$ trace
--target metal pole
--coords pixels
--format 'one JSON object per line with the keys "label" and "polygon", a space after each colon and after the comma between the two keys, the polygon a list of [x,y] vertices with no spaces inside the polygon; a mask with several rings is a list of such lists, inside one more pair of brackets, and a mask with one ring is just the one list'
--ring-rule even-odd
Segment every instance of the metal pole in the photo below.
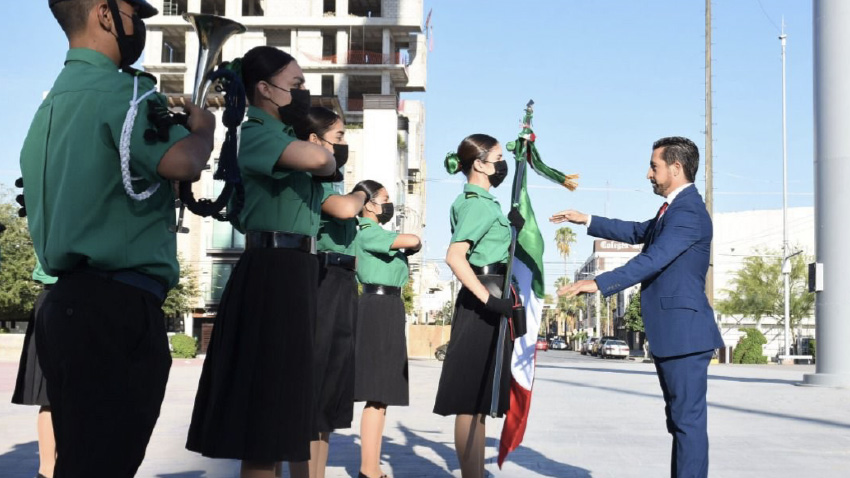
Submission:
{"label": "metal pole", "polygon": [[[705,176],[705,200],[708,213],[713,221],[713,158],[712,109],[712,81],[711,48],[711,0],[706,0],[705,12]],[[706,295],[710,305],[713,306],[714,298],[713,262],[714,256],[713,240],[710,249],[710,256],[709,265],[706,277],[705,288]]]}
{"label": "metal pole", "polygon": [[782,143],[783,165],[783,217],[782,270],[784,286],[784,355],[787,357],[790,353],[790,272],[788,234],[788,203],[787,198],[788,194],[787,177],[787,138],[786,117],[787,113],[786,104],[786,40],[787,36],[784,31],[784,17],[782,23],[782,31],[779,37],[781,44],[782,82]]}
{"label": "metal pole", "polygon": [[823,290],[816,293],[817,356],[816,373],[804,375],[806,384],[836,387],[850,387],[850,355],[846,350],[846,341],[850,334],[850,323],[846,315],[846,297],[850,287],[850,250],[845,243],[849,231],[845,209],[850,202],[850,142],[850,86],[846,81],[850,74],[850,56],[845,48],[850,44],[850,3],[845,0],[813,0],[814,168],[816,259],[822,265],[823,279]]}

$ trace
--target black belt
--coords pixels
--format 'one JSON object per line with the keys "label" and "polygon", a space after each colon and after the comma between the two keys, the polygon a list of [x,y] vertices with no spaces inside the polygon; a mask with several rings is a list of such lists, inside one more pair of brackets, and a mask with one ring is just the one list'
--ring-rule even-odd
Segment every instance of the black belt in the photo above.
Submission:
{"label": "black belt", "polygon": [[477,275],[505,275],[507,271],[507,264],[503,263],[494,263],[489,265],[481,266],[477,266],[471,265],[473,272]]}
{"label": "black belt", "polygon": [[312,254],[316,254],[316,237],[294,233],[275,231],[249,231],[245,236],[245,246],[246,250],[256,248],[277,248],[294,249]]}
{"label": "black belt", "polygon": [[386,295],[401,296],[401,288],[399,287],[390,286],[374,284],[362,284],[362,292],[365,293],[380,295]]}
{"label": "black belt", "polygon": [[108,271],[87,267],[73,271],[96,276],[124,284],[143,290],[152,294],[161,302],[165,300],[168,290],[166,286],[158,280],[148,275],[132,270]]}
{"label": "black belt", "polygon": [[325,266],[336,266],[351,270],[356,270],[356,257],[354,256],[333,252],[327,251],[325,252],[319,252],[318,255],[321,264]]}

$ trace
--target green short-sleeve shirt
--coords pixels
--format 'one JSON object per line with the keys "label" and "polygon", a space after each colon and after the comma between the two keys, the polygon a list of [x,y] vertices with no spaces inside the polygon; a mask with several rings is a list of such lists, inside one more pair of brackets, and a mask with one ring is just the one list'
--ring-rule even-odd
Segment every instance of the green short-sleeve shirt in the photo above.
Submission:
{"label": "green short-sleeve shirt", "polygon": [[[339,219],[326,214],[322,212],[317,244],[317,251],[334,252],[349,255],[355,255],[355,250],[354,243],[357,232],[357,218],[343,219]],[[322,197],[322,203],[333,195],[337,195],[332,183],[322,183],[323,196]]]}
{"label": "green short-sleeve shirt", "polygon": [[470,264],[476,266],[483,266],[495,263],[504,263],[508,261],[511,235],[509,222],[502,212],[500,205],[493,195],[481,187],[470,184],[465,184],[463,193],[457,197],[451,207],[450,214],[450,222],[452,233],[451,242],[469,242],[471,246],[467,254],[467,258]]}
{"label": "green short-sleeve shirt", "polygon": [[160,161],[171,146],[190,134],[183,126],[175,125],[168,128],[168,140],[145,140],[144,131],[155,127],[148,118],[149,110],[166,108],[166,98],[155,92],[140,102],[130,138],[130,171],[135,192],[143,191],[152,185],[158,185],[156,192],[146,200],[138,201],[129,197],[123,188],[119,152],[122,130],[134,92],[134,78],[138,79],[138,97],[155,88],[153,77],[122,73],[108,57],[94,50],[76,48],[68,51],[64,68],[36,113],[23,145],[20,162],[24,180],[29,228],[38,258],[45,272],[53,275],[87,266],[105,270],[134,270],[155,277],[168,286],[175,286],[178,280],[178,265],[176,257],[176,235],[168,229],[175,224],[174,196],[171,184],[156,173]]}
{"label": "green short-sleeve shirt", "polygon": [[277,162],[283,152],[292,142],[297,141],[291,128],[261,109],[251,105],[248,110],[248,118],[242,125],[239,156],[238,160],[245,189],[245,204],[239,216],[238,228],[241,232],[252,231],[279,231],[316,236],[319,230],[322,195],[321,184],[313,181],[310,173],[279,168]]}
{"label": "green short-sleeve shirt", "polygon": [[32,275],[32,279],[42,284],[49,285],[55,284],[59,278],[52,276],[45,273],[40,263],[36,257],[36,265],[33,271]]}
{"label": "green short-sleeve shirt", "polygon": [[402,287],[408,282],[409,272],[407,258],[401,251],[390,249],[398,234],[398,233],[385,230],[376,222],[370,219],[361,217],[358,221],[359,225],[355,243],[357,262],[357,278],[360,283]]}

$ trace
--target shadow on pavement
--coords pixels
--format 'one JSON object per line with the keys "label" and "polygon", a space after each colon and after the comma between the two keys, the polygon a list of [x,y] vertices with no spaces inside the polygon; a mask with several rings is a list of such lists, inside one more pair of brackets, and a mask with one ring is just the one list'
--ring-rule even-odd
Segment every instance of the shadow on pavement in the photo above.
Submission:
{"label": "shadow on pavement", "polygon": [[12,476],[35,476],[39,466],[38,453],[38,445],[37,441],[32,441],[26,443],[16,444],[11,451],[0,455],[0,475],[5,476],[7,472],[11,474],[18,473],[18,475],[9,475]]}
{"label": "shadow on pavement", "polygon": [[[537,368],[561,369],[570,370],[609,373],[619,374],[636,375],[657,376],[656,371],[625,370],[621,369],[590,368],[582,367],[562,366],[547,364],[538,364]],[[735,377],[715,375],[708,375],[708,380],[737,382],[748,383],[770,383],[774,384],[799,385],[803,380],[774,379],[766,378]]]}
{"label": "shadow on pavement", "polygon": [[206,476],[206,472],[202,470],[197,470],[195,471],[187,471],[174,473],[158,474],[156,478],[203,478]]}
{"label": "shadow on pavement", "polygon": [[[588,470],[556,461],[528,447],[520,446],[508,456],[507,461],[545,477],[560,478],[564,477],[591,478],[591,474]],[[418,446],[431,449],[442,459],[450,470],[458,468],[457,457],[453,443],[444,443],[428,439],[422,435],[432,432],[422,431],[414,431],[400,424],[398,428],[404,435],[406,444],[398,448],[399,453],[411,454],[411,447]],[[415,476],[440,477],[453,475],[425,458],[417,458],[422,461],[423,467],[412,467],[416,472]],[[488,452],[497,451],[499,444],[498,439],[488,437],[486,445]],[[495,455],[485,461],[491,468],[496,466],[497,459]],[[410,475],[396,473],[397,477]],[[494,476],[488,472],[486,476]],[[421,469],[423,474],[419,475]]]}
{"label": "shadow on pavement", "polygon": [[[768,417],[799,421],[850,430],[850,423],[834,421],[817,418],[807,417],[763,410],[746,408],[732,405],[727,405],[709,401],[708,404],[709,407]],[[589,388],[630,395],[656,399],[663,401],[660,388],[657,393],[648,393],[625,389],[607,386],[599,386],[578,382],[565,380],[544,378],[536,378],[536,380],[558,383],[583,388]]]}

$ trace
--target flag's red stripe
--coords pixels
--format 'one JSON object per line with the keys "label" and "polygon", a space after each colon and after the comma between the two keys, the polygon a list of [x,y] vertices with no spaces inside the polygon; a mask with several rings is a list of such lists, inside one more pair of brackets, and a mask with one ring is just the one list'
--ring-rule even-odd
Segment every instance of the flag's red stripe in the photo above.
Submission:
{"label": "flag's red stripe", "polygon": [[522,441],[525,433],[531,400],[531,390],[525,389],[512,379],[511,383],[510,398],[510,408],[506,416],[500,440],[498,462],[500,470],[507,455],[518,447]]}

